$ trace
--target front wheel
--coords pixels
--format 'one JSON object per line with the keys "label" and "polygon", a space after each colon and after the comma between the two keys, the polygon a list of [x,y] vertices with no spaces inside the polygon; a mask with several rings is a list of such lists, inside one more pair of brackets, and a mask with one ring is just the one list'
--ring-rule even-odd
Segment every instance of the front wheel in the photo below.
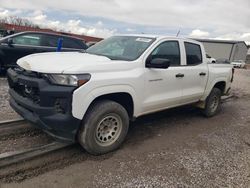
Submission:
{"label": "front wheel", "polygon": [[211,92],[207,98],[206,101],[205,105],[205,109],[203,110],[203,114],[207,117],[211,117],[217,114],[217,113],[220,109],[221,105],[221,90],[217,88],[213,88]]}
{"label": "front wheel", "polygon": [[118,148],[123,142],[127,134],[129,125],[129,119],[128,114],[124,107],[114,101],[104,100],[103,101],[99,101],[92,105],[88,111],[82,123],[82,126],[78,134],[78,139],[79,143],[83,146],[86,151],[94,155],[98,155],[110,152]]}

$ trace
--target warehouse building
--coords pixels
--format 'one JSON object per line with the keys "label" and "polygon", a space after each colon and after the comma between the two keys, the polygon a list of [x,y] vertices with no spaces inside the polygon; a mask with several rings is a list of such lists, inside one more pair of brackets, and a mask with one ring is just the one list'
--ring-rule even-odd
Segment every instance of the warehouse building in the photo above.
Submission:
{"label": "warehouse building", "polygon": [[224,58],[222,59],[227,59],[231,61],[236,60],[244,60],[245,62],[246,58],[248,49],[246,43],[243,41],[222,40],[203,39],[194,39],[201,42],[202,42],[205,48],[207,54],[208,54],[214,58],[217,59]]}
{"label": "warehouse building", "polygon": [[250,46],[248,46],[248,51],[246,61],[246,63],[250,64]]}

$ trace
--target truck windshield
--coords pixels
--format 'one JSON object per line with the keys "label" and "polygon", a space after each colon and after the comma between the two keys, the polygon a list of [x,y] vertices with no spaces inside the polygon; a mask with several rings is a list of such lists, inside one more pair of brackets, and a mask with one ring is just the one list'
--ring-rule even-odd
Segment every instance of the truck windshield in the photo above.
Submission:
{"label": "truck windshield", "polygon": [[132,61],[136,59],[141,56],[141,55],[155,40],[155,38],[142,37],[130,36],[113,36],[98,43],[91,47],[86,50],[86,54],[87,53],[98,55],[105,56],[113,60],[125,60]]}

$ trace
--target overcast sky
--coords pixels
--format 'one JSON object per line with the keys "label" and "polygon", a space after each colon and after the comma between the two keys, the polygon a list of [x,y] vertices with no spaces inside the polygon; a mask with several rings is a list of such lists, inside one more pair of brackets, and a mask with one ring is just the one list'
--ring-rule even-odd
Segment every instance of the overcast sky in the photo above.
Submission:
{"label": "overcast sky", "polygon": [[160,1],[152,0],[62,0],[58,1],[50,0],[0,0],[0,17],[5,17],[10,15],[14,15],[30,19],[35,23],[45,27],[51,27],[55,29],[84,34],[102,37],[106,37],[113,34],[126,33],[145,33],[156,34],[175,35],[180,30],[180,36],[207,38],[232,39],[237,40],[243,40],[250,44],[250,0],[239,0],[235,1],[223,0],[181,0],[177,1],[171,0]]}

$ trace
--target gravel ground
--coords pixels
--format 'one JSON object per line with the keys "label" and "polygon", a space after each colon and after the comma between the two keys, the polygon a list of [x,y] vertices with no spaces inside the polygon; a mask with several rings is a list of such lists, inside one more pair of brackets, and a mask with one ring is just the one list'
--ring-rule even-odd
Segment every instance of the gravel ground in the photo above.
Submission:
{"label": "gravel ground", "polygon": [[236,70],[232,92],[234,96],[222,104],[222,110],[217,116],[208,119],[203,117],[198,110],[188,106],[150,115],[140,118],[132,123],[128,136],[122,148],[115,152],[100,156],[91,156],[84,151],[77,145],[58,151],[40,157],[26,162],[8,167],[0,170],[0,188],[24,187],[27,188],[36,186],[37,188],[44,187],[155,187],[246,187],[250,187],[250,74],[250,70]]}
{"label": "gravel ground", "polygon": [[9,105],[8,85],[6,79],[7,78],[0,77],[0,121],[14,119],[16,118],[20,118],[20,116],[12,110],[12,109]]}
{"label": "gravel ground", "polygon": [[0,153],[8,152],[23,149],[27,149],[32,147],[50,143],[54,140],[51,138],[46,134],[39,130],[35,129],[29,129],[24,132],[10,135],[9,134],[3,137],[0,137]]}

